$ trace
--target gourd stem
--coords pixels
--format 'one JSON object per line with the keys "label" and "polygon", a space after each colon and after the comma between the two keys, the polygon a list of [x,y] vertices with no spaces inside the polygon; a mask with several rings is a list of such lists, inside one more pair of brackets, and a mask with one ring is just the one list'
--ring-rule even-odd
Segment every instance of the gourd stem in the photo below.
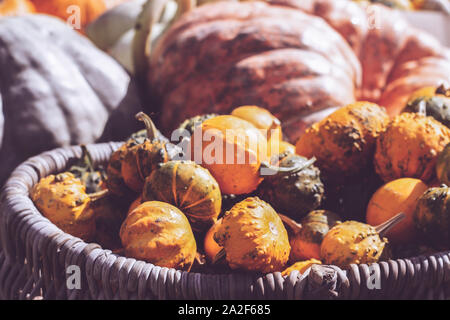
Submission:
{"label": "gourd stem", "polygon": [[391,218],[385,222],[375,227],[375,229],[380,236],[381,237],[383,237],[386,232],[393,227],[407,216],[402,212],[401,212]]}
{"label": "gourd stem", "polygon": [[316,159],[317,158],[313,157],[300,165],[291,167],[277,167],[270,164],[266,162],[262,162],[261,164],[260,171],[262,168],[271,170],[276,172],[276,175],[284,175],[293,174],[301,171],[309,167],[315,163]]}
{"label": "gourd stem", "polygon": [[282,214],[278,214],[280,217],[283,223],[287,225],[294,233],[295,234],[299,233],[302,228],[302,224],[298,223],[292,219]]}
{"label": "gourd stem", "polygon": [[150,141],[153,141],[157,136],[157,131],[156,127],[151,119],[148,115],[143,112],[139,112],[135,116],[137,120],[144,122],[145,126],[147,130],[147,136]]}
{"label": "gourd stem", "polygon": [[89,198],[90,198],[91,202],[94,202],[104,198],[109,195],[109,190],[107,189],[96,192],[88,194]]}
{"label": "gourd stem", "polygon": [[224,248],[222,248],[214,257],[212,261],[212,264],[216,264],[225,259],[226,255],[226,252]]}

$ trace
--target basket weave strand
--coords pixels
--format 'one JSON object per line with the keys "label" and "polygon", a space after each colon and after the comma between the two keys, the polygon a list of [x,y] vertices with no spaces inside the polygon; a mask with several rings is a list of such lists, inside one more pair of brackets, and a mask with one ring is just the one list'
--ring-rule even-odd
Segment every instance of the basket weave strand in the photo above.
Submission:
{"label": "basket weave strand", "polygon": [[[442,252],[434,255],[378,262],[371,265],[352,265],[346,271],[335,266],[315,265],[303,274],[295,271],[285,278],[279,272],[263,275],[244,273],[222,274],[207,274],[193,273],[155,266],[149,263],[119,256],[93,243],[86,243],[80,239],[65,233],[40,214],[29,197],[30,190],[41,178],[65,169],[69,159],[82,156],[81,147],[71,147],[52,150],[31,158],[17,168],[3,187],[0,199],[0,299],[121,299],[125,300],[144,299],[330,299],[448,299],[450,295],[450,252]],[[104,164],[121,144],[114,142],[87,146],[95,164]],[[81,289],[70,289],[67,285],[67,267],[77,265],[81,272]],[[380,280],[380,289],[370,289],[367,284],[375,278]]]}

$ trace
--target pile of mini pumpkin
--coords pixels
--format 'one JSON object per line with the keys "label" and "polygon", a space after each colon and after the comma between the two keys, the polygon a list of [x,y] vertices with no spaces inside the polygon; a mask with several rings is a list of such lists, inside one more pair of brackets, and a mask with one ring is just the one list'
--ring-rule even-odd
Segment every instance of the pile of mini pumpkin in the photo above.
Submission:
{"label": "pile of mini pumpkin", "polygon": [[[445,184],[450,180],[450,131],[448,125],[450,91],[441,86],[437,88],[424,88],[414,93],[402,113],[392,118],[377,104],[361,101],[343,107],[307,129],[294,145],[284,141],[280,121],[268,111],[257,106],[239,106],[229,114],[204,114],[185,120],[169,139],[162,135],[149,116],[141,112],[135,116],[146,128],[134,134],[112,154],[106,166],[93,168],[87,148],[83,148],[83,157],[70,162],[67,171],[43,178],[32,188],[31,197],[41,213],[63,230],[86,241],[95,241],[117,253],[164,267],[205,272],[281,272],[286,276],[293,270],[304,272],[313,264],[333,264],[345,269],[351,264],[372,263],[380,260],[428,253],[450,248],[450,214],[446,208],[450,190]],[[347,212],[352,205],[357,208],[357,215]]]}

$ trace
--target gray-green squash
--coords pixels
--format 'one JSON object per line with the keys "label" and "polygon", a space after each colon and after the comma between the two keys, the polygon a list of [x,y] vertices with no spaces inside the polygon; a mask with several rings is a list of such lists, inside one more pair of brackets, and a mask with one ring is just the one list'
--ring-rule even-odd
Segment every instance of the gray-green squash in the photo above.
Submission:
{"label": "gray-green squash", "polygon": [[40,152],[62,146],[91,143],[99,140],[106,141],[123,139],[136,130],[139,124],[133,117],[141,108],[137,92],[129,75],[115,60],[95,47],[89,40],[72,29],[59,19],[44,15],[30,15],[26,16],[5,18],[0,20],[0,164],[0,186],[14,167],[27,158]]}

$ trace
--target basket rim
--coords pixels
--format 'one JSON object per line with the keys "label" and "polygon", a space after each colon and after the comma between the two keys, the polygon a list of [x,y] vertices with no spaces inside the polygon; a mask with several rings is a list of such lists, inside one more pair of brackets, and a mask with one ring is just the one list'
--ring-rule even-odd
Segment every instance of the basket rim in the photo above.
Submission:
{"label": "basket rim", "polygon": [[[27,185],[18,179],[26,173],[37,181],[41,178],[61,171],[70,157],[80,157],[82,153],[80,145],[66,146],[43,152],[24,161],[13,171],[0,191],[0,243],[0,252],[2,248],[7,256],[15,256],[10,254],[12,249],[7,247],[10,239],[7,239],[8,233],[8,226],[20,218],[21,230],[34,227],[33,232],[48,238],[48,234],[41,234],[46,227],[51,229],[46,233],[52,233],[50,241],[55,248],[59,245],[53,242],[59,237],[67,237],[65,243],[73,244],[68,248],[68,256],[76,256],[80,259],[76,251],[78,246],[82,250],[97,251],[95,260],[102,256],[107,257],[112,256],[116,259],[121,259],[123,265],[132,265],[137,263],[154,271],[158,274],[162,272],[165,276],[169,273],[180,277],[189,273],[190,277],[206,277],[211,280],[221,281],[227,279],[232,283],[243,286],[247,283],[241,279],[251,280],[253,284],[267,280],[274,290],[278,287],[289,286],[288,281],[300,282],[309,276],[311,268],[302,274],[295,270],[288,275],[281,277],[281,272],[261,273],[251,273],[240,270],[230,273],[205,273],[184,271],[155,265],[146,261],[128,257],[115,253],[94,242],[88,242],[65,232],[59,228],[48,219],[38,210],[29,196],[29,192],[36,182],[29,180]],[[438,259],[450,254],[450,250],[437,252],[431,255],[423,255],[398,259],[391,259],[370,264],[379,270],[388,267],[394,262],[402,265],[418,263],[425,259]],[[333,268],[341,278],[350,277],[344,287],[351,287],[351,281],[360,282],[350,275],[362,270],[366,273],[370,265],[364,264],[352,264],[345,270],[333,265],[322,265],[318,267]],[[110,154],[125,142],[109,142],[103,143],[86,144],[95,164],[105,163],[106,159],[97,159],[94,151],[99,147],[110,148]],[[9,214],[5,217],[5,211],[4,207],[7,203],[13,207],[15,202],[27,199],[27,208],[13,215]],[[51,170],[48,174],[41,176],[40,172],[42,168],[46,164],[45,159],[53,161],[60,170]],[[68,156],[64,162],[54,156],[58,153]],[[202,288],[195,288],[197,299],[205,295],[201,293]],[[251,293],[258,295],[258,286],[252,286]],[[358,296],[354,291],[353,295]],[[40,228],[35,227],[39,224]],[[214,288],[209,290],[215,291]],[[450,278],[450,274],[446,277]]]}

